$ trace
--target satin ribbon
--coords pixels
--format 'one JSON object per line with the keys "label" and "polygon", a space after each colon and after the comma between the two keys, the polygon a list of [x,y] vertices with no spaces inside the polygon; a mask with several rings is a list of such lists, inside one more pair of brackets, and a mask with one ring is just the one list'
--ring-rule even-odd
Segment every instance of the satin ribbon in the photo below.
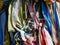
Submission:
{"label": "satin ribbon", "polygon": [[45,3],[43,1],[42,4],[42,12],[47,24],[49,33],[52,34],[52,22],[51,21],[49,12],[47,7]]}
{"label": "satin ribbon", "polygon": [[[44,34],[45,31],[42,29],[39,30],[38,28],[40,24],[34,12],[33,11],[33,7],[32,9],[33,6],[28,3],[29,4],[28,7],[31,17],[33,18],[37,26],[37,28],[39,31],[40,32],[39,35],[40,36],[39,45],[45,45],[44,43],[45,41],[46,45],[47,45],[46,41],[47,43],[46,36],[42,36],[47,34]],[[43,31],[44,31],[44,32],[43,33]],[[44,39],[44,40],[43,41],[43,39]]]}
{"label": "satin ribbon", "polygon": [[[33,6],[29,2],[27,6],[28,6],[29,12],[31,16],[35,22],[37,26],[36,26],[40,33],[39,34],[40,37],[42,37],[42,38],[40,38],[40,40],[39,40],[40,42],[39,43],[41,43],[39,44],[40,45],[40,44],[43,45],[44,41],[46,43],[46,45],[48,44],[46,42],[49,42],[47,40],[46,34],[45,31],[43,29],[38,29],[39,26],[40,24],[37,17],[36,17],[36,15],[35,15],[36,13],[34,12]],[[16,21],[15,19],[12,19],[13,20],[12,24],[13,23],[14,28],[16,28],[18,31],[20,31],[21,34],[21,37],[22,37],[23,41],[26,41],[26,39],[25,36],[29,38],[29,35],[25,35],[25,32],[17,28],[17,27],[15,26],[16,22],[14,22],[14,21]],[[48,23],[49,27],[50,28],[50,23],[49,23],[50,21],[49,21],[50,20],[48,14],[46,14],[48,11],[42,14],[46,15],[48,18],[45,17],[46,20],[47,20],[47,23]],[[17,19],[19,23],[18,17],[17,17],[18,14],[16,14],[14,15],[14,13],[17,13],[15,11],[19,12],[16,10],[15,9],[13,10],[14,12],[13,12],[13,16],[12,17],[15,16]],[[34,42],[31,42],[31,44],[30,45],[35,45],[35,43]],[[45,11],[45,9],[46,7],[44,7],[44,10],[43,11]],[[43,6],[46,6],[43,4]],[[17,6],[18,9],[18,6]],[[43,24],[43,21],[42,24]],[[43,40],[43,39],[45,39]],[[32,40],[32,41],[34,41]],[[48,20],[47,20],[48,19]]]}
{"label": "satin ribbon", "polygon": [[49,1],[54,2],[56,0],[51,0]]}
{"label": "satin ribbon", "polygon": [[4,34],[6,23],[6,19],[7,13],[6,15],[7,10],[5,11],[1,14],[0,15],[0,45],[5,45],[3,44],[4,40]]}
{"label": "satin ribbon", "polygon": [[54,14],[55,23],[57,28],[58,30],[59,28],[59,23],[57,11],[56,5],[56,1],[54,2],[53,2]]}

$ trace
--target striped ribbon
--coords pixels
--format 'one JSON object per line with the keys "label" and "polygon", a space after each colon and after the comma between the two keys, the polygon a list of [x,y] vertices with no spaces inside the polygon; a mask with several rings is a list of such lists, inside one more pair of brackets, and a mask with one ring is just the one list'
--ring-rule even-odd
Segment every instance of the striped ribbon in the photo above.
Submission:
{"label": "striped ribbon", "polygon": [[[44,31],[42,27],[39,31],[40,32],[39,35],[40,36],[39,45],[48,45],[48,43],[46,37],[45,31]],[[32,5],[28,3],[28,8],[31,16],[34,20],[37,26],[37,30],[38,28],[38,27],[40,24],[34,12],[33,11],[33,6]],[[42,24],[43,24],[43,23],[42,22]]]}

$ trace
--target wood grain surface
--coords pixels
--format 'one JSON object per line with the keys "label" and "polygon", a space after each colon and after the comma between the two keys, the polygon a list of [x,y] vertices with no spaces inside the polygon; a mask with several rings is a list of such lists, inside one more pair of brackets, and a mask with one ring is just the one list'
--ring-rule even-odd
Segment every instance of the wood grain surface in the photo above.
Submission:
{"label": "wood grain surface", "polygon": [[0,0],[0,9],[3,5],[2,0]]}

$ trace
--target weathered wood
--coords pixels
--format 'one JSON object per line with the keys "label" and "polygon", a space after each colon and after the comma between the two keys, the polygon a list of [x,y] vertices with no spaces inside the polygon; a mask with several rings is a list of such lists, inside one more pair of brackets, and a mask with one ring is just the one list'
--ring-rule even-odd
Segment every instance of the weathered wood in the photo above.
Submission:
{"label": "weathered wood", "polygon": [[2,0],[0,0],[0,9],[3,5]]}
{"label": "weathered wood", "polygon": [[[45,2],[50,3],[52,2],[49,0],[44,0]],[[60,2],[60,0],[57,0],[55,1]]]}

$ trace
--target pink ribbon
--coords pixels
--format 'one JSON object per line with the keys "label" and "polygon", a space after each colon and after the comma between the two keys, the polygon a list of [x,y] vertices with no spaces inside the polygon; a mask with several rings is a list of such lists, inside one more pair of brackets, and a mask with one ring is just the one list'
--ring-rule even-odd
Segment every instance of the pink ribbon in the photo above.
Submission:
{"label": "pink ribbon", "polygon": [[[38,27],[40,23],[37,18],[34,11],[33,6],[28,3],[29,4],[28,7],[31,17],[33,18],[36,23],[36,27],[38,30]],[[46,35],[44,29],[43,31],[43,26],[40,31],[39,29],[40,37],[40,41],[39,39],[40,43],[39,45],[47,45]],[[31,44],[34,45],[36,44]],[[42,21],[42,23],[43,23],[43,22]]]}

